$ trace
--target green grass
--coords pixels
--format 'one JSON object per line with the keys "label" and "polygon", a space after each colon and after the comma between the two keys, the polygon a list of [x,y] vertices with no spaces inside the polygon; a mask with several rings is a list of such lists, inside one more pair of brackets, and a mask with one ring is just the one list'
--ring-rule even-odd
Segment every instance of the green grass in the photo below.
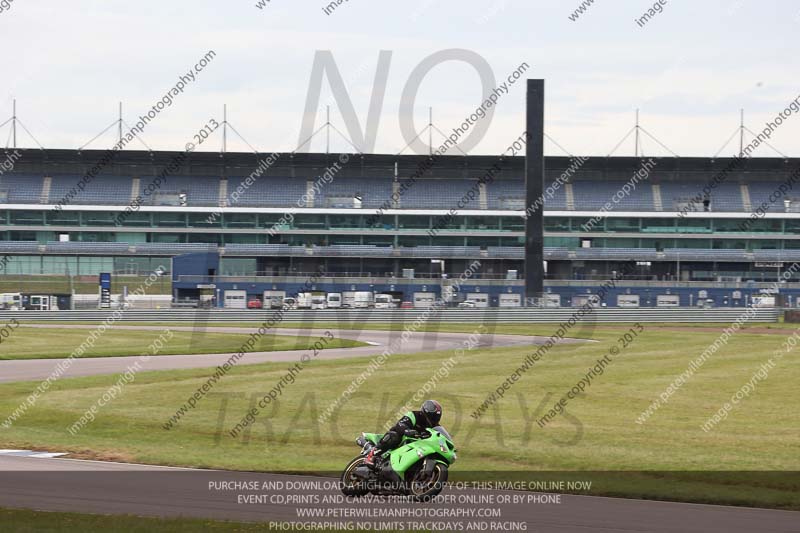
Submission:
{"label": "green grass", "polygon": [[[59,328],[34,328],[18,327],[0,343],[0,360],[17,359],[38,359],[65,358],[87,340],[93,329]],[[248,339],[246,334],[194,332],[173,331],[172,336],[155,355],[225,353],[237,352]],[[110,328],[95,341],[93,345],[79,357],[84,358],[126,356],[146,353],[151,354],[149,347],[162,333],[163,329],[150,331],[144,330],[127,330]],[[314,343],[319,337],[270,335],[262,338],[252,351],[304,350]],[[326,347],[344,347],[363,346],[363,343],[346,339],[333,339]]]}
{"label": "green grass", "polygon": [[131,533],[185,533],[222,531],[243,533],[268,531],[268,524],[230,522],[183,518],[175,519],[148,518],[132,516],[114,516],[34,511],[10,509],[0,509],[0,521],[6,533],[40,533],[44,532],[77,533],[108,531]]}
{"label": "green grass", "polygon": [[[713,432],[705,433],[699,428],[778,348],[784,336],[737,333],[644,426],[633,421],[718,335],[702,331],[673,331],[651,326],[588,388],[585,396],[569,402],[567,412],[542,429],[534,422],[539,404],[551,405],[571,388],[629,326],[601,327],[590,333],[599,343],[554,348],[506,394],[505,398],[476,422],[469,415],[532,350],[528,348],[477,349],[466,353],[430,395],[445,404],[444,425],[453,432],[460,455],[450,477],[479,472],[500,478],[526,471],[630,471],[624,475],[600,477],[576,473],[577,479],[596,479],[592,494],[800,509],[800,488],[796,481],[763,478],[745,471],[800,471],[800,434],[797,430],[797,384],[800,380],[799,350],[785,357],[751,396],[743,401]],[[258,471],[331,472],[340,470],[358,451],[352,440],[361,431],[378,431],[394,418],[395,411],[436,372],[452,352],[392,356],[344,405],[335,420],[318,427],[316,417],[369,365],[366,359],[314,361],[284,391],[276,407],[266,409],[249,433],[234,439],[227,434],[251,406],[251,400],[265,395],[286,372],[284,364],[238,366],[172,430],[166,432],[161,426],[209,375],[208,369],[144,373],[126,387],[124,395],[101,411],[96,421],[73,438],[65,429],[117,379],[113,376],[61,380],[11,429],[0,429],[0,445],[9,448],[33,448],[75,452],[78,457],[99,457],[157,464]],[[7,416],[28,396],[33,384],[0,384],[0,414]],[[552,326],[505,325],[497,329],[509,333],[552,332]],[[446,330],[475,331],[476,325],[447,325]]]}

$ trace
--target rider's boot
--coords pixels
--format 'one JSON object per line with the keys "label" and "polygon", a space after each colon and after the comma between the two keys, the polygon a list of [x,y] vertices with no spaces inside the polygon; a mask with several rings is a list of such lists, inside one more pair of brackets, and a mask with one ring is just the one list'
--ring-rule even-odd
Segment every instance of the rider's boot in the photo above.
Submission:
{"label": "rider's boot", "polygon": [[369,466],[374,466],[374,462],[375,448],[372,448],[368,453],[365,459],[365,464]]}

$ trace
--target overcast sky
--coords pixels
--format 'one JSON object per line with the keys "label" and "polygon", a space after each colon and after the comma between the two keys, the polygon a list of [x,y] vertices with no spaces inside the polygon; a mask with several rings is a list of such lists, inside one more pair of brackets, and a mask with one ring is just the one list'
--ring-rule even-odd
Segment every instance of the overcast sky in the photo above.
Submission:
{"label": "overcast sky", "polygon": [[[115,119],[119,100],[123,102],[125,120],[132,125],[210,49],[217,57],[146,129],[141,137],[154,149],[179,150],[211,116],[221,122],[223,104],[228,103],[228,121],[259,151],[289,151],[296,148],[316,50],[331,50],[346,83],[362,127],[366,121],[380,49],[393,52],[374,152],[397,153],[406,145],[399,127],[400,96],[413,68],[431,54],[453,48],[472,50],[487,61],[499,83],[523,61],[531,65],[526,77],[546,79],[546,133],[573,154],[607,155],[633,125],[635,109],[640,108],[642,126],[679,156],[713,156],[738,126],[740,107],[745,109],[745,123],[756,132],[800,94],[797,32],[800,25],[800,3],[789,0],[668,0],[661,13],[641,27],[635,22],[652,3],[632,0],[597,0],[574,22],[569,17],[581,0],[538,1],[522,0],[403,0],[348,0],[327,16],[321,0],[270,0],[262,10],[255,6],[258,0],[128,0],[15,0],[0,15],[0,40],[4,49],[0,87],[0,122],[11,116],[13,98],[17,98],[19,118],[46,148],[79,148]],[[481,87],[475,67],[455,60],[435,67],[421,84],[414,112],[418,130],[425,127],[432,106],[436,126],[447,133],[481,104]],[[471,154],[501,153],[524,129],[524,84],[519,83],[500,99],[488,132]],[[770,143],[787,155],[798,156],[800,117],[794,115],[775,132]],[[642,146],[646,155],[668,154],[645,136]],[[200,150],[220,150],[222,136],[218,133]],[[348,133],[334,101],[331,122]],[[114,142],[111,132],[89,147],[106,148]],[[633,155],[632,136],[615,155]],[[325,80],[319,108],[323,108],[332,95]],[[331,150],[351,150],[345,141],[334,138]],[[233,135],[228,150],[248,150]],[[545,153],[558,156],[564,152],[548,141]],[[325,151],[324,135],[313,144],[314,151]],[[9,127],[0,129],[0,143],[5,146]],[[21,132],[18,145],[34,146]],[[763,145],[755,155],[776,155]],[[721,154],[733,154],[734,142]]]}

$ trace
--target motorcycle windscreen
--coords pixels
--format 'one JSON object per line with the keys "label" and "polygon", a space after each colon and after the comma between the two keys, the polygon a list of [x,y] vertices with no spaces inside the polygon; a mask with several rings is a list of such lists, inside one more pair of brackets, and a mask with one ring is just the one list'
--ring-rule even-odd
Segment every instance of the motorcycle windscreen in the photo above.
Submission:
{"label": "motorcycle windscreen", "polygon": [[447,439],[452,442],[454,442],[453,438],[452,437],[446,429],[442,426],[435,426],[433,429],[439,433]]}

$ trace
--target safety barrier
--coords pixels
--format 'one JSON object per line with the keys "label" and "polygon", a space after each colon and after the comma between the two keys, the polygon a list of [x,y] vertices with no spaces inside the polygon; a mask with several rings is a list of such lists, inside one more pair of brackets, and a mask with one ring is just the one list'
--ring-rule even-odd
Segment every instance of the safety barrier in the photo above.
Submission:
{"label": "safety barrier", "polygon": [[[120,315],[114,320],[130,322],[260,322],[278,316],[279,310],[164,309],[158,310],[144,310],[130,309],[124,312],[108,310],[42,311],[0,311],[0,323],[15,318],[21,321],[46,321],[99,322],[115,314]],[[591,315],[591,320],[608,323],[650,322],[709,322],[730,323],[745,313],[745,308],[598,308]],[[438,322],[459,323],[557,323],[568,320],[575,314],[576,308],[487,308],[483,309],[445,309],[436,314],[431,320]],[[412,309],[353,309],[291,310],[284,312],[280,322],[309,324],[318,323],[394,323],[411,322],[425,313],[426,309],[416,308]],[[774,308],[758,308],[750,322],[778,322],[783,310]]]}

